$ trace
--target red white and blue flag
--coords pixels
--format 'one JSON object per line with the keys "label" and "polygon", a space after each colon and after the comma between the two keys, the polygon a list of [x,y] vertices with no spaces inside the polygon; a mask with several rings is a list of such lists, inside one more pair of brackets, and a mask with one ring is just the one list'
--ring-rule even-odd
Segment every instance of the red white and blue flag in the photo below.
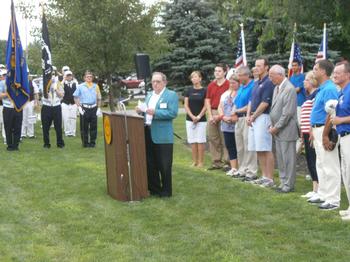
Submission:
{"label": "red white and blue flag", "polygon": [[288,67],[288,78],[290,78],[293,74],[292,66],[293,62],[294,61],[298,61],[299,67],[299,72],[297,73],[303,73],[303,59],[301,53],[301,49],[299,45],[295,40],[296,30],[296,23],[294,26],[293,39],[291,47],[289,62]]}
{"label": "red white and blue flag", "polygon": [[320,60],[327,59],[327,39],[326,22],[324,25],[323,33],[323,37],[321,42],[320,47],[316,56],[316,58],[315,62],[319,61]]}
{"label": "red white and blue flag", "polygon": [[244,32],[243,28],[243,24],[241,24],[241,32],[240,37],[238,43],[237,57],[235,63],[234,67],[237,68],[243,65],[246,66],[247,64],[246,54],[245,43]]}

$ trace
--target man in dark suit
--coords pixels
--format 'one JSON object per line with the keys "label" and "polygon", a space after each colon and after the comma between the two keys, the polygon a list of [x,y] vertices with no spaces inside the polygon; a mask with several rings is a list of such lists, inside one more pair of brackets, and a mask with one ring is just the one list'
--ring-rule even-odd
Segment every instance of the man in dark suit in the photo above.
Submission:
{"label": "man in dark suit", "polygon": [[273,94],[273,97],[270,114],[271,122],[270,133],[274,136],[276,147],[276,155],[278,166],[281,185],[277,188],[277,192],[283,193],[287,193],[295,189],[294,188],[296,175],[296,141],[298,137],[297,106],[297,96],[294,87],[291,83],[285,76],[285,69],[279,65],[273,65],[269,72],[269,77],[275,86]]}
{"label": "man in dark suit", "polygon": [[148,186],[151,195],[158,195],[161,197],[172,197],[172,171],[173,149],[173,126],[172,122],[174,118],[176,118],[178,111],[178,97],[176,93],[166,88],[167,81],[165,75],[160,72],[154,72],[152,76],[152,85],[153,91],[148,93],[145,101],[146,107],[143,111],[139,106],[136,109],[138,113],[145,112],[145,136],[146,142],[147,164]]}

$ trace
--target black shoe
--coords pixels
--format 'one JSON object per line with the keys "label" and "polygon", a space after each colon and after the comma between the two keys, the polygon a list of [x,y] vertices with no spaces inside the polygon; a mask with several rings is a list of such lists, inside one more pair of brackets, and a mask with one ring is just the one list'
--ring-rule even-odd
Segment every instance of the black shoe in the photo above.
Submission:
{"label": "black shoe", "polygon": [[59,148],[64,148],[66,146],[64,144],[60,144],[56,146]]}
{"label": "black shoe", "polygon": [[151,196],[155,196],[159,197],[161,195],[157,192],[153,191],[149,191],[149,192]]}
{"label": "black shoe", "polygon": [[167,192],[162,192],[158,195],[162,198],[170,198],[171,196],[171,194]]}
{"label": "black shoe", "polygon": [[90,142],[89,147],[94,148],[95,148],[95,143],[91,143]]}
{"label": "black shoe", "polygon": [[43,147],[48,149],[52,146],[50,144],[44,144]]}
{"label": "black shoe", "polygon": [[88,148],[89,146],[89,144],[84,144],[82,145],[84,148]]}
{"label": "black shoe", "polygon": [[8,145],[7,150],[8,151],[18,151],[19,150],[18,147],[9,147]]}

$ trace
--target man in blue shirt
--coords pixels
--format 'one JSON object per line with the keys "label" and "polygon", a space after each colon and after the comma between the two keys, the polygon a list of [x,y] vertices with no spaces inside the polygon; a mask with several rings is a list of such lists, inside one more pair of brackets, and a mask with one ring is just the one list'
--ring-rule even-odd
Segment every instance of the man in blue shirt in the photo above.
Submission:
{"label": "man in blue shirt", "polygon": [[342,166],[341,164],[342,172],[341,172],[343,181],[349,204],[348,209],[339,211],[343,221],[350,221],[350,149],[349,151],[350,145],[350,66],[348,62],[341,62],[336,65],[334,72],[334,81],[341,89],[339,96],[338,103],[336,109],[336,116],[331,118],[332,125],[336,125],[336,129],[340,137],[340,148],[341,158]]}
{"label": "man in blue shirt", "polygon": [[[296,60],[293,60],[292,65],[293,74],[290,78],[290,82],[294,85],[297,95],[297,105],[299,109],[297,110],[300,110],[301,105],[304,103],[305,99],[305,91],[303,82],[305,79],[305,77],[303,73],[300,73],[300,69],[301,65],[300,65],[298,60],[294,59]],[[299,120],[299,115],[298,118]]]}
{"label": "man in blue shirt", "polygon": [[248,144],[248,151],[256,151],[262,175],[261,178],[253,182],[264,187],[273,187],[274,185],[273,179],[274,163],[274,157],[272,151],[272,136],[269,132],[269,128],[271,124],[271,120],[269,114],[271,106],[274,86],[268,76],[268,72],[269,66],[266,58],[260,58],[256,60],[255,65],[259,74],[259,80],[257,81],[252,93],[250,101],[248,105],[247,114],[247,124],[249,125]]}
{"label": "man in blue shirt", "polygon": [[316,153],[316,165],[319,181],[318,193],[308,200],[311,203],[320,203],[319,208],[325,210],[331,210],[339,208],[340,200],[340,165],[337,147],[331,151],[329,145],[328,133],[324,135],[325,126],[327,115],[325,108],[327,101],[334,99],[338,99],[338,93],[335,84],[330,79],[334,66],[329,60],[319,60],[314,67],[313,71],[316,79],[320,83],[319,90],[316,96],[311,114],[310,120],[312,128],[311,127],[310,137],[313,141]]}
{"label": "man in blue shirt", "polygon": [[78,86],[73,94],[75,103],[79,109],[80,115],[80,128],[82,143],[83,147],[95,147],[96,140],[97,136],[97,117],[100,113],[101,97],[100,89],[98,85],[93,82],[94,76],[90,71],[86,71],[84,78],[85,82]]}
{"label": "man in blue shirt", "polygon": [[237,69],[238,78],[241,84],[234,102],[235,106],[235,112],[238,116],[238,120],[235,125],[235,136],[237,153],[237,157],[239,164],[239,168],[237,172],[232,177],[241,177],[245,180],[252,180],[256,179],[257,167],[257,159],[256,152],[252,151],[248,151],[248,126],[246,122],[246,117],[248,105],[252,92],[254,85],[254,81],[251,77],[251,73],[248,66],[242,66]]}

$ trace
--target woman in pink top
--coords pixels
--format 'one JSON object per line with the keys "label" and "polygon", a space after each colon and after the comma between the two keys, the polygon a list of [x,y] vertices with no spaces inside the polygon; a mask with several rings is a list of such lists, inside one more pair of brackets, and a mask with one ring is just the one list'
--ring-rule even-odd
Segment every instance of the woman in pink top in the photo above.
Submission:
{"label": "woman in pink top", "polygon": [[309,199],[310,198],[317,194],[318,186],[318,178],[316,168],[316,155],[315,150],[309,139],[310,134],[310,116],[312,109],[315,97],[317,93],[318,89],[318,83],[312,71],[307,73],[304,81],[304,85],[306,92],[306,101],[302,104],[301,109],[301,123],[300,125],[301,133],[305,147],[305,152],[308,170],[309,170],[313,183],[313,190],[302,196]]}

